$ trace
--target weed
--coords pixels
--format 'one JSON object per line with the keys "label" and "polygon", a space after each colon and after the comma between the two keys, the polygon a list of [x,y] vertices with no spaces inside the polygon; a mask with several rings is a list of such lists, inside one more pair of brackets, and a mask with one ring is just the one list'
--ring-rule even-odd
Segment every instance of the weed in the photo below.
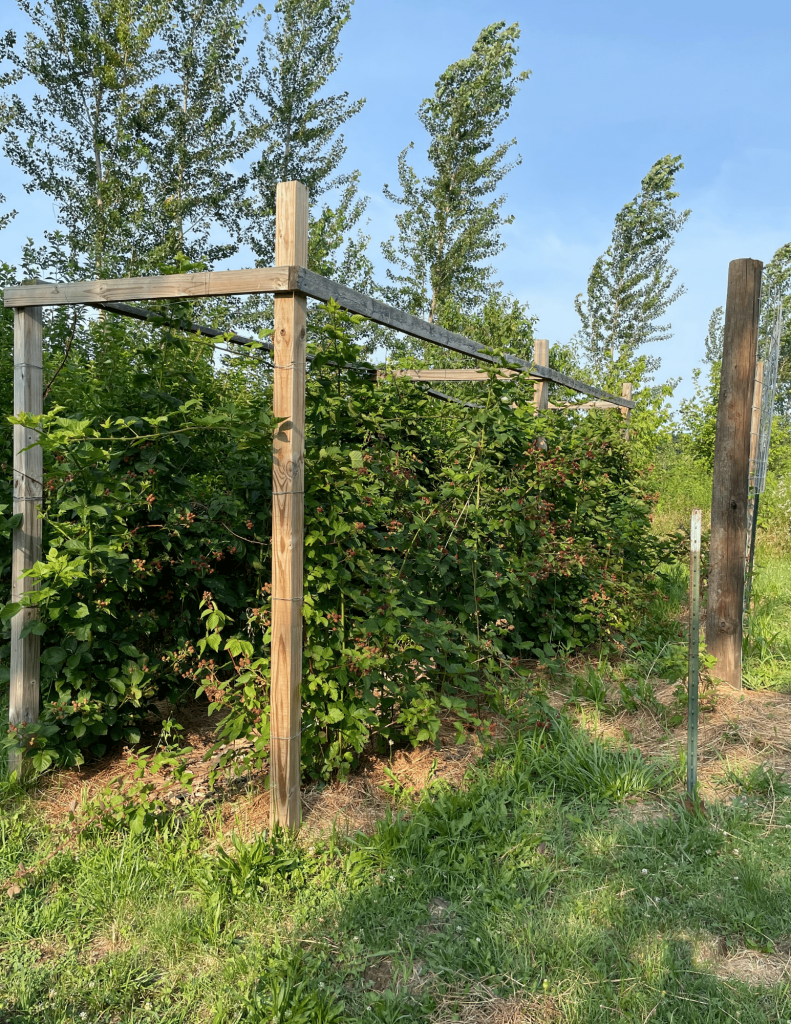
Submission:
{"label": "weed", "polygon": [[745,770],[739,770],[728,766],[723,775],[730,783],[739,787],[744,793],[765,796],[775,796],[784,797],[791,796],[791,786],[785,780],[783,775],[775,770],[771,765],[762,764],[753,766]]}

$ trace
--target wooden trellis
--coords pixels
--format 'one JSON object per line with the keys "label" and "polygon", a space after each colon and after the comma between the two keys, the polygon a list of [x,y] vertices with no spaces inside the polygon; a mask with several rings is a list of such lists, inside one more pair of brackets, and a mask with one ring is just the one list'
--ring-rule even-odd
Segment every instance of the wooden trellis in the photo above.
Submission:
{"label": "wooden trellis", "polygon": [[[6,288],[3,305],[14,309],[14,415],[43,413],[43,306],[86,305],[143,321],[150,321],[212,337],[229,337],[223,332],[153,312],[132,302],[270,293],[274,294],[274,335],[270,349],[274,361],[273,412],[278,424],[273,439],[271,714],[270,762],[272,822],[296,830],[301,818],[300,791],[304,485],[306,338],[307,299],[333,300],[346,310],[419,339],[493,365],[502,363],[477,343],[305,269],[308,258],[309,199],[306,187],[297,181],[277,186],[275,268],[58,283],[36,283]],[[24,575],[41,557],[42,452],[36,429],[14,426],[13,511],[23,517],[12,538],[12,600],[17,601],[36,584]],[[12,619],[9,724],[35,723],[40,709],[40,637],[23,629],[39,615],[35,606],[21,609]],[[538,343],[534,363],[506,355],[503,360],[517,373],[528,373],[536,382],[536,409],[548,408],[548,382],[553,382],[594,398],[586,407],[616,407],[626,416],[635,405],[628,393],[618,397],[548,368],[548,342]],[[11,759],[11,770],[23,767],[18,752]],[[245,345],[251,340],[233,334],[231,341]]]}

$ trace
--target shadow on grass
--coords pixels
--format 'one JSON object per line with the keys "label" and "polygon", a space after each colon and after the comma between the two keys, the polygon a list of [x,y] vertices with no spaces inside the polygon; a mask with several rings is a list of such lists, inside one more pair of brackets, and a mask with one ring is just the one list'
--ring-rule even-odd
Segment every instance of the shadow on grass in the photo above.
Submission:
{"label": "shadow on grass", "polygon": [[[769,825],[758,802],[711,808],[708,817],[688,814],[674,799],[672,769],[591,739],[563,724],[552,734],[531,734],[491,751],[471,772],[461,790],[437,784],[418,804],[396,810],[374,833],[306,848],[282,836],[227,848],[225,854],[207,850],[206,825],[197,815],[147,836],[98,833],[46,860],[54,840],[19,810],[2,824],[1,871],[9,874],[19,861],[46,865],[27,876],[21,893],[0,903],[6,973],[0,980],[0,1021],[73,1022],[273,1021],[310,1024],[336,1021],[553,1021],[762,1022],[785,1020],[790,1008],[788,985],[760,988],[722,981],[695,957],[701,939],[768,953],[787,938],[791,916],[791,852],[784,833],[791,820],[788,803],[777,804]],[[665,793],[655,820],[637,821],[625,800]]]}

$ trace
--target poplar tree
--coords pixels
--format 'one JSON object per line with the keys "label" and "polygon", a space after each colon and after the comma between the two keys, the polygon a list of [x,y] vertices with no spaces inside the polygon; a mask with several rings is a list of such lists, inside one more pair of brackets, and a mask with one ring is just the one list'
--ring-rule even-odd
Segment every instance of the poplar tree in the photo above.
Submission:
{"label": "poplar tree", "polygon": [[254,128],[241,126],[239,116],[251,88],[240,53],[245,44],[251,16],[243,13],[243,0],[169,0],[168,16],[162,26],[162,78],[151,101],[146,136],[146,159],[149,177],[151,239],[147,262],[152,265],[174,259],[179,253],[190,260],[212,264],[233,254],[238,249],[237,232],[246,177],[235,170],[232,164],[249,152],[257,138]]}
{"label": "poplar tree", "polygon": [[[365,206],[354,200],[348,190],[358,181],[354,172],[340,173],[338,169],[347,149],[338,129],[361,109],[365,99],[350,101],[347,92],[328,95],[325,88],[342,59],[337,47],[342,29],[349,20],[353,0],[278,0],[272,16],[267,16],[258,49],[249,105],[243,114],[247,128],[257,134],[259,147],[250,168],[244,237],[262,266],[272,263],[274,249],[274,220],[276,187],[279,181],[298,180],[308,187],[312,206],[330,190],[341,189],[342,197],[334,217],[336,233],[340,215],[346,234],[361,216]],[[318,244],[315,227],[312,232],[317,251],[332,248],[330,237]],[[332,207],[327,207],[320,217],[327,226],[333,220]]]}
{"label": "poplar tree", "polygon": [[398,163],[399,195],[385,185],[385,195],[402,208],[395,218],[399,233],[381,246],[389,264],[387,298],[399,306],[431,321],[442,321],[445,308],[457,307],[469,315],[482,308],[498,287],[490,261],[504,248],[499,228],[513,220],[501,212],[507,196],[495,194],[501,181],[521,160],[505,161],[516,139],[496,143],[495,134],[508,116],[513,99],[531,72],[515,73],[519,26],[497,22],[481,30],[470,55],[450,65],[437,81],[434,94],[421,103],[417,116],[431,139],[427,155],[432,171],[422,179],[407,160],[414,142],[401,152]]}
{"label": "poplar tree", "polygon": [[685,291],[683,286],[672,288],[678,271],[671,266],[668,257],[676,236],[688,219],[690,211],[677,212],[672,205],[679,193],[674,191],[676,174],[684,167],[681,158],[668,155],[656,161],[642,181],[640,193],[616,214],[611,244],[592,267],[585,296],[578,295],[574,303],[582,325],[575,339],[597,382],[611,389],[627,380],[637,387],[650,380],[660,365],[660,359],[641,352],[646,344],[666,342],[672,335],[671,324],[659,322],[670,307]]}
{"label": "poplar tree", "polygon": [[[141,0],[133,5],[116,0],[48,0],[47,5],[18,0],[33,25],[19,53],[13,32],[5,35],[1,53],[8,67],[0,80],[4,92],[0,104],[0,130],[4,135],[3,150],[12,165],[24,172],[26,191],[44,193],[54,201],[58,221],[63,229],[73,262],[85,273],[103,276],[124,273],[144,222],[146,184],[145,149],[140,137],[146,126],[147,107],[163,58],[153,42],[164,18],[163,0]],[[31,79],[36,91],[29,104],[11,89],[23,78]]]}

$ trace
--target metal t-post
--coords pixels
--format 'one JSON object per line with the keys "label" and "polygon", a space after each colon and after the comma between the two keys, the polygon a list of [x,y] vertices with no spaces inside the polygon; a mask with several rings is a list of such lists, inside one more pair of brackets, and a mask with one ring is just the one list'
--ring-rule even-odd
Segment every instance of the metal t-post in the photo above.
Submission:
{"label": "metal t-post", "polygon": [[701,545],[701,510],[693,510],[691,514],[690,539],[689,639],[688,672],[688,726],[687,749],[687,791],[689,796],[694,798],[697,788],[698,721],[699,713],[699,644],[700,622],[700,567]]}

